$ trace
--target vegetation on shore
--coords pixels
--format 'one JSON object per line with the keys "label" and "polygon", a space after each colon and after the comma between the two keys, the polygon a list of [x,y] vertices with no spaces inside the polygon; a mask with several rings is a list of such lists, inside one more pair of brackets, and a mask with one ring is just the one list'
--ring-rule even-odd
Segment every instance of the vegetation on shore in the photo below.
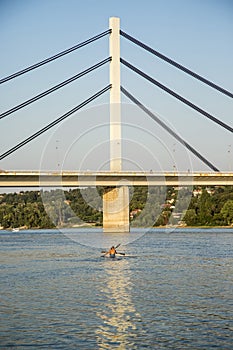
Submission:
{"label": "vegetation on shore", "polygon": [[[193,189],[187,187],[178,189],[171,187],[138,187],[130,188],[130,215],[131,225],[137,227],[173,225],[190,226],[233,226],[233,186],[218,186],[209,188],[197,187]],[[92,188],[74,189],[66,191],[56,190],[42,192],[34,191],[29,191],[17,193],[0,194],[0,227],[6,229],[10,229],[18,227],[33,228],[73,227],[85,224],[89,224],[97,226],[102,226],[102,194],[105,189],[101,187],[99,188]]]}

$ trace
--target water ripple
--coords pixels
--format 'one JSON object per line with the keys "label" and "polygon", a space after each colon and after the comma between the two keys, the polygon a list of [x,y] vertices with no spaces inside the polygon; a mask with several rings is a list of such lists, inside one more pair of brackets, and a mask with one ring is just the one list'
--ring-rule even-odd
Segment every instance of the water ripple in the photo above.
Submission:
{"label": "water ripple", "polygon": [[0,334],[0,348],[63,349],[107,349],[111,347],[117,349],[221,349],[229,350],[233,348],[232,332],[233,328],[233,303],[232,299],[233,281],[233,236],[231,231],[182,231],[172,234],[154,230],[139,240],[122,248],[129,255],[121,260],[101,259],[98,250],[94,252],[90,249],[79,245],[53,231],[38,233],[32,231],[13,235],[6,233],[0,234],[1,287]]}

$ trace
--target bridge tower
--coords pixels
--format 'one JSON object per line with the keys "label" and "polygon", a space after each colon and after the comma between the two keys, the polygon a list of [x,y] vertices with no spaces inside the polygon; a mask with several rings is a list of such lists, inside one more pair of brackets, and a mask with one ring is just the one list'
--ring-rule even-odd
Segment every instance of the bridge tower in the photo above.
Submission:
{"label": "bridge tower", "polygon": [[[122,171],[122,160],[121,127],[121,102],[120,79],[120,19],[116,17],[111,17],[109,21],[109,29],[111,30],[109,42],[110,55],[112,59],[110,63],[110,82],[112,85],[110,92],[110,170],[117,173]],[[127,186],[122,186],[120,183],[118,187],[106,189],[103,196],[103,226],[104,232],[129,232],[129,190]]]}

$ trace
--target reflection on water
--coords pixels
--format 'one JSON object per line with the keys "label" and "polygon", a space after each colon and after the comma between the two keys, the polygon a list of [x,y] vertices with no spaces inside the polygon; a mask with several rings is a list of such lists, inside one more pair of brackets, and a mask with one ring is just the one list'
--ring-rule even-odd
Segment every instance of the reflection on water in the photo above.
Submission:
{"label": "reflection on water", "polygon": [[101,292],[106,296],[106,302],[103,306],[101,312],[98,312],[98,317],[102,320],[101,325],[96,331],[99,347],[101,349],[109,349],[109,346],[113,346],[118,349],[136,349],[137,347],[134,341],[137,335],[138,324],[140,321],[140,315],[136,310],[131,297],[132,288],[131,275],[131,270],[129,265],[129,261],[124,258],[120,260],[105,259],[104,266],[106,273],[106,284],[104,288]]}

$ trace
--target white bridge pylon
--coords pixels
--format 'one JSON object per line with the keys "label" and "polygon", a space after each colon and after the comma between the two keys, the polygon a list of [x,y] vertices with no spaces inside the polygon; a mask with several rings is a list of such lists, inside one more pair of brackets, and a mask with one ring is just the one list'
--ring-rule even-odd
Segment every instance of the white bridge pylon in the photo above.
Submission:
{"label": "white bridge pylon", "polygon": [[[116,17],[111,17],[109,21],[109,28],[111,31],[109,39],[109,44],[110,56],[112,59],[110,63],[110,83],[112,86],[110,92],[110,171],[115,172],[122,172],[121,127],[121,107],[120,74],[120,19]],[[130,228],[129,219],[129,190],[127,186],[120,186],[113,188],[106,189],[103,195],[103,228],[104,232],[129,232]]]}

